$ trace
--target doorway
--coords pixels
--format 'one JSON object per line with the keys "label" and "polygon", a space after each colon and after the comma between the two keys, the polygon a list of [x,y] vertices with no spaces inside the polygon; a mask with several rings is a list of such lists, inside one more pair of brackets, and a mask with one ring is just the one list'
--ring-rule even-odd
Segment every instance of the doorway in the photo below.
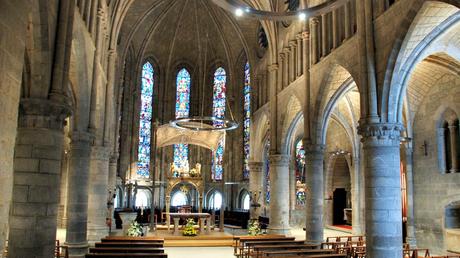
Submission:
{"label": "doorway", "polygon": [[347,199],[347,193],[345,189],[343,188],[336,188],[333,193],[333,225],[344,225],[347,223],[344,219],[344,209],[348,206],[346,205]]}

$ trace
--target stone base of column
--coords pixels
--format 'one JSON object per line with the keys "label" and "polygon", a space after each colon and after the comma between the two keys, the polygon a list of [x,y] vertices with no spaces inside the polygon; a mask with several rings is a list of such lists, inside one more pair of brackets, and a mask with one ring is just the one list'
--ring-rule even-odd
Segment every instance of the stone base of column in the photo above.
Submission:
{"label": "stone base of column", "polygon": [[291,233],[291,232],[290,228],[281,228],[269,227],[268,229],[268,233],[271,234],[277,234],[290,235]]}
{"label": "stone base of column", "polygon": [[67,243],[67,242],[63,244],[67,246],[68,246],[69,258],[84,258],[86,253],[88,252],[88,248],[89,246],[87,242],[77,243]]}
{"label": "stone base of column", "polygon": [[88,225],[87,236],[89,242],[97,242],[101,240],[103,238],[109,235],[108,231],[108,227],[104,227],[97,225]]}

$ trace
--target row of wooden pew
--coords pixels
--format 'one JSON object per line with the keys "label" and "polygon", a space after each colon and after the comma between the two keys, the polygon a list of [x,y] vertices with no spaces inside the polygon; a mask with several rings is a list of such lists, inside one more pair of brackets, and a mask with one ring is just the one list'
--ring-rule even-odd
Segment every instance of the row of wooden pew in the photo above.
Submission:
{"label": "row of wooden pew", "polygon": [[295,240],[295,237],[293,237],[282,235],[262,235],[258,236],[235,236],[233,240],[234,252],[235,257],[243,258],[282,257],[291,257],[330,258],[343,258],[348,256],[345,254],[339,254],[333,249],[320,248],[320,245],[306,243],[302,241]]}
{"label": "row of wooden pew", "polygon": [[167,255],[164,251],[164,239],[160,238],[144,237],[140,239],[132,237],[107,237],[103,239],[99,243],[95,243],[95,247],[89,249],[89,252],[86,256],[86,258],[98,257],[99,258],[110,258],[119,257],[132,258],[137,257],[152,258],[156,258],[160,257],[167,258]]}

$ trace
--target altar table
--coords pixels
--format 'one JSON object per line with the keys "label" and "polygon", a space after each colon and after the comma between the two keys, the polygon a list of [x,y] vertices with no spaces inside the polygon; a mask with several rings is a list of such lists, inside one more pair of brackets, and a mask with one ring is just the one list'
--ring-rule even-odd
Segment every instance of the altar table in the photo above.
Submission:
{"label": "altar table", "polygon": [[199,219],[199,226],[200,232],[204,233],[205,225],[205,220],[206,222],[206,233],[210,233],[211,227],[211,215],[208,213],[169,213],[169,215],[174,221],[174,229],[173,234],[177,235],[179,232],[178,228],[179,226],[179,221],[180,219],[197,218]]}

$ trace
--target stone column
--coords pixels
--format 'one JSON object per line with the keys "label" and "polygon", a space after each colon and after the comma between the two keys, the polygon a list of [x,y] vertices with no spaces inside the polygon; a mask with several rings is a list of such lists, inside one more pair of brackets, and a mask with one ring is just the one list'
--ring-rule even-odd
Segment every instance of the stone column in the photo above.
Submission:
{"label": "stone column", "polygon": [[281,54],[280,52],[281,68],[278,72],[280,73],[279,78],[281,80],[281,84],[278,87],[278,93],[288,85],[288,79],[287,81],[288,76],[287,72],[288,70],[287,54],[283,52]]}
{"label": "stone column", "polygon": [[296,204],[296,177],[295,168],[296,166],[295,161],[295,157],[291,160],[289,168],[289,200],[290,204],[289,206],[291,211],[294,210],[295,210]]}
{"label": "stone column", "polygon": [[[297,57],[296,58],[296,76],[299,77],[301,76],[303,71],[302,64],[302,55],[303,51],[302,40],[302,36],[303,35],[299,34],[297,36],[296,34],[296,39],[297,43],[296,52]],[[306,57],[305,58],[306,60]]]}
{"label": "stone column", "polygon": [[453,173],[459,172],[460,164],[459,165],[458,152],[458,145],[457,147],[458,141],[458,133],[459,135],[457,124],[456,126],[455,121],[450,121],[449,124],[450,141],[451,155],[451,168],[450,172]]}
{"label": "stone column", "polygon": [[87,237],[88,196],[88,189],[90,165],[90,158],[92,135],[86,132],[78,132],[76,131],[71,133],[71,138],[69,168],[68,193],[67,198],[67,210],[68,218],[65,244],[69,247],[69,253],[70,257],[84,257],[87,251],[88,246]]}
{"label": "stone column", "polygon": [[351,21],[350,12],[350,8],[349,4],[351,4],[347,2],[344,6],[344,25],[345,39],[348,39],[351,35],[351,26],[350,19]]}
{"label": "stone column", "polygon": [[[305,145],[306,165],[306,186],[307,190],[306,197],[306,243],[320,244],[323,240],[323,214],[324,192],[323,188],[324,186],[324,173],[323,169],[324,159],[324,145],[317,145],[312,144],[308,145]],[[304,139],[304,143],[308,142],[308,139]]]}
{"label": "stone column", "polygon": [[107,207],[108,187],[109,165],[109,148],[102,146],[92,146],[91,153],[89,190],[88,201],[88,241],[98,241],[102,238],[108,235],[108,228],[106,224]]}
{"label": "stone column", "polygon": [[325,57],[327,54],[328,49],[327,48],[328,44],[328,40],[327,33],[328,33],[327,26],[327,14],[321,14],[321,58]]}
{"label": "stone column", "polygon": [[292,83],[296,78],[296,74],[295,63],[296,65],[295,59],[296,55],[295,54],[296,45],[295,41],[290,41],[289,44],[289,82]]}
{"label": "stone column", "polygon": [[[311,64],[316,64],[318,61],[319,56],[318,49],[319,51],[318,40],[318,27],[319,21],[318,17],[313,17],[311,20],[310,24],[311,28],[311,51],[310,60]],[[306,56],[303,57],[306,58]],[[305,49],[304,52],[305,54]]]}
{"label": "stone column", "polygon": [[361,216],[363,208],[362,198],[361,198],[364,194],[362,171],[360,169],[360,157],[354,157],[352,166],[350,168],[353,174],[352,177],[351,193],[352,203],[352,231],[354,235],[364,235],[363,223],[364,225],[363,217]]}
{"label": "stone column", "polygon": [[441,128],[437,128],[437,139],[438,153],[437,151],[438,157],[438,167],[441,173],[445,173],[448,172],[447,169],[446,162],[446,158],[445,137],[445,133],[446,129],[442,127]]}
{"label": "stone column", "polygon": [[67,223],[67,215],[66,211],[67,203],[68,182],[69,160],[69,147],[65,146],[64,154],[63,155],[61,164],[61,168],[60,191],[60,201],[58,211],[58,228],[65,228]]}
{"label": "stone column", "polygon": [[108,188],[108,189],[110,193],[112,195],[108,197],[111,201],[112,199],[112,203],[109,208],[108,206],[107,214],[107,218],[111,218],[111,228],[112,230],[116,229],[115,220],[113,215],[115,203],[113,202],[114,200],[113,195],[116,195],[117,191],[116,189],[117,171],[118,158],[118,154],[115,154],[110,157],[109,164]]}
{"label": "stone column", "polygon": [[359,132],[362,136],[362,140],[364,155],[363,161],[365,168],[365,197],[367,256],[375,258],[398,258],[402,256],[402,218],[400,168],[400,133],[402,126],[398,124],[371,123],[359,125]]}
{"label": "stone column", "polygon": [[[263,162],[249,162],[249,167],[250,171],[249,176],[249,190],[251,199],[250,204],[250,219],[258,219],[262,212],[262,208],[261,204],[264,200],[263,191]],[[254,206],[252,205],[257,203],[261,206]]]}
{"label": "stone column", "polygon": [[338,22],[339,22],[337,17],[338,15],[338,10],[336,9],[335,8],[332,12],[332,42],[333,40],[332,48],[334,49],[338,47],[338,40],[339,36],[338,27]]}
{"label": "stone column", "polygon": [[414,213],[414,198],[413,165],[413,150],[411,146],[408,145],[411,143],[406,143],[405,146],[406,171],[406,176],[407,206],[407,232],[406,243],[410,244],[411,249],[416,247],[415,225],[414,218],[415,218]]}
{"label": "stone column", "polygon": [[290,231],[289,226],[289,203],[288,199],[289,193],[289,156],[278,154],[270,154],[270,203],[269,232],[277,234],[289,234]]}
{"label": "stone column", "polygon": [[65,104],[45,99],[23,99],[20,103],[14,162],[14,172],[13,197],[9,223],[9,232],[8,257],[41,257],[45,258],[54,257],[54,253],[57,224],[57,212],[59,203],[60,177],[61,163],[64,137],[63,132],[64,119],[70,114],[70,107]]}

